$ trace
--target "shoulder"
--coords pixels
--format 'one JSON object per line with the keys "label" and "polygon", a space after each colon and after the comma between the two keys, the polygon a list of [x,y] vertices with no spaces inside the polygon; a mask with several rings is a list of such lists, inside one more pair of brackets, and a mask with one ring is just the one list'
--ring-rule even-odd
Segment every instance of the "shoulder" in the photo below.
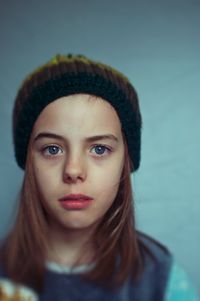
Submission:
{"label": "shoulder", "polygon": [[140,300],[157,300],[161,301],[165,299],[164,298],[169,277],[171,270],[173,259],[173,257],[168,249],[159,242],[153,238],[141,232],[137,231],[137,237],[139,250],[142,261],[142,268],[140,273],[138,277],[131,286],[131,295],[133,299]]}
{"label": "shoulder", "polygon": [[4,278],[0,278],[0,300],[3,301],[8,301],[17,300],[21,301],[25,300],[34,301],[38,301],[38,298],[36,294],[31,289],[21,285],[18,285],[14,283],[8,279]]}
{"label": "shoulder", "polygon": [[143,287],[150,291],[155,289],[157,295],[157,291],[160,296],[156,298],[156,300],[173,301],[199,301],[197,294],[188,275],[185,271],[175,260],[173,256],[166,246],[161,243],[153,238],[141,232],[137,232],[138,236],[138,241],[140,252],[142,255],[144,265],[144,269],[140,279]]}
{"label": "shoulder", "polygon": [[150,265],[148,266],[152,268],[156,266],[163,266],[163,265],[170,270],[173,261],[173,257],[171,253],[166,246],[165,246],[157,240],[146,234],[139,231],[137,231],[137,237],[139,249],[145,265]]}
{"label": "shoulder", "polygon": [[8,301],[17,300],[21,301],[25,300],[34,301],[38,301],[38,297],[35,292],[31,289],[23,285],[20,285],[15,283],[7,277],[2,264],[0,262],[0,300],[3,301]]}

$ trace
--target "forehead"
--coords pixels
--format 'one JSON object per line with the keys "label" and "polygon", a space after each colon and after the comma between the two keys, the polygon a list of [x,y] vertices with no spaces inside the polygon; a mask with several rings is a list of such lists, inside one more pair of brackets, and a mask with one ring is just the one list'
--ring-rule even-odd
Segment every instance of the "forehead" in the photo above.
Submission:
{"label": "forehead", "polygon": [[89,95],[85,94],[76,94],[74,95],[66,96],[58,99],[49,104],[40,114],[36,122],[34,127],[34,131],[43,130],[54,130],[60,132],[67,132],[73,131],[73,134],[78,133],[84,133],[102,131],[114,131],[117,135],[117,133],[121,132],[121,124],[118,116],[114,108],[106,101],[99,97]]}

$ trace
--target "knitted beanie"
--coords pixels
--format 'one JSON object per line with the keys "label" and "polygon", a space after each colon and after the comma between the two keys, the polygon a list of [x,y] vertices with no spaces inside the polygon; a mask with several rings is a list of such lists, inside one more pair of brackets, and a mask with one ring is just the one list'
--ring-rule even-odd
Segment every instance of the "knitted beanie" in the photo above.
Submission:
{"label": "knitted beanie", "polygon": [[35,122],[40,113],[48,104],[61,97],[79,93],[83,93],[98,96],[109,102],[115,109],[121,122],[122,130],[125,135],[128,147],[129,155],[131,162],[131,173],[139,168],[140,160],[141,136],[141,127],[142,123],[137,94],[134,88],[126,77],[120,72],[109,66],[92,60],[82,55],[70,55],[57,55],[48,62],[37,69],[26,78],[18,92],[14,105],[13,116],[13,135],[15,155],[18,165],[23,169],[25,168],[27,152],[30,136]]}

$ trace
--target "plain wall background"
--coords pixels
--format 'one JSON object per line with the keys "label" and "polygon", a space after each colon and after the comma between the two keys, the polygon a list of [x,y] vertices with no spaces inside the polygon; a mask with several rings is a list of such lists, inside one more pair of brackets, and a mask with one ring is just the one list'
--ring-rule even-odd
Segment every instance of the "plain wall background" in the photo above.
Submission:
{"label": "plain wall background", "polygon": [[85,54],[92,58],[109,64],[125,73],[132,82],[139,94],[143,118],[142,157],[140,170],[132,177],[136,202],[135,206],[138,228],[153,236],[169,247],[178,261],[188,272],[191,278],[200,291],[200,262],[199,258],[200,246],[200,182],[200,95],[200,0],[143,1],[111,0],[104,1],[88,0],[82,1],[70,0],[46,1],[0,0],[0,155],[0,237],[4,236],[12,222],[14,211],[16,207],[16,198],[22,181],[23,173],[16,165],[13,154],[11,120],[13,102],[18,88],[25,76],[36,67],[45,62],[58,53],[65,53]]}

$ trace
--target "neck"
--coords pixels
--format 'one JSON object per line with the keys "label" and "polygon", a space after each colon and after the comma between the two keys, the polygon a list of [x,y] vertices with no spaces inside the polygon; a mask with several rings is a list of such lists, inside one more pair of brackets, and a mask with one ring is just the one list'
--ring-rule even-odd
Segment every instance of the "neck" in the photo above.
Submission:
{"label": "neck", "polygon": [[70,229],[62,228],[56,225],[51,225],[49,233],[49,247],[47,257],[48,260],[64,265],[69,266],[75,266],[92,262],[94,253],[94,247],[92,241],[92,236],[94,231],[86,229]]}

